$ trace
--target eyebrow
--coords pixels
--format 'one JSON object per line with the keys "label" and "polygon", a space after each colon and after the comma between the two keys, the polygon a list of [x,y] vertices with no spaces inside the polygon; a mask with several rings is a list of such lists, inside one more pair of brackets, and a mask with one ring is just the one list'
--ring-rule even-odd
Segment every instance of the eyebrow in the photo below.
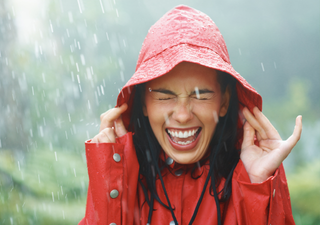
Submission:
{"label": "eyebrow", "polygon": [[[174,95],[176,95],[176,93],[174,93],[174,92],[167,89],[161,88],[157,89],[152,89],[152,92],[157,92],[165,94]],[[211,90],[204,88],[206,89],[199,89],[198,92],[200,94],[213,93],[215,92]],[[194,91],[191,92],[191,95],[197,94],[196,93],[195,89]]]}
{"label": "eyebrow", "polygon": [[161,88],[157,89],[152,89],[152,92],[157,92],[165,94],[174,95],[176,95],[174,92],[167,89]]}

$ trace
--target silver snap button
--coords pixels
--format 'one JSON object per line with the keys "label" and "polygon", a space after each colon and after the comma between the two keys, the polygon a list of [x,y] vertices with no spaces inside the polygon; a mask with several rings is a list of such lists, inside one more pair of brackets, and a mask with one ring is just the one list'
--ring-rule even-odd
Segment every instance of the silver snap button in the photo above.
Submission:
{"label": "silver snap button", "polygon": [[118,190],[115,189],[110,192],[110,196],[111,198],[115,198],[118,197],[119,193]]}
{"label": "silver snap button", "polygon": [[116,162],[120,162],[121,160],[121,156],[117,153],[116,152],[113,156],[114,161]]}
{"label": "silver snap button", "polygon": [[183,170],[181,169],[177,170],[175,172],[176,177],[177,176],[181,176],[183,174]]}
{"label": "silver snap button", "polygon": [[166,164],[169,165],[170,165],[175,161],[171,158],[169,156],[166,160]]}
{"label": "silver snap button", "polygon": [[174,221],[172,221],[168,224],[171,225],[176,225]]}
{"label": "silver snap button", "polygon": [[110,223],[110,225],[116,225],[116,223]]}
{"label": "silver snap button", "polygon": [[275,197],[275,193],[276,189],[274,189],[273,193],[273,197]]}

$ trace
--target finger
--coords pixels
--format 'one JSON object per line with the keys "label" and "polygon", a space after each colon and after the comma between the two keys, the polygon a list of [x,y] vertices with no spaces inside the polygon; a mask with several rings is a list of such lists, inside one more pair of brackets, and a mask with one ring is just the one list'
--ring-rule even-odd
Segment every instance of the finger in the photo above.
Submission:
{"label": "finger", "polygon": [[123,112],[127,110],[128,107],[126,103],[125,103],[119,107],[109,110],[105,113],[100,116],[101,122],[100,129],[100,133],[103,129],[107,128],[110,128],[114,126],[114,122]]}
{"label": "finger", "polygon": [[114,130],[111,128],[106,128],[100,132],[97,136],[98,136],[98,142],[101,143],[116,143],[116,139]]}
{"label": "finger", "polygon": [[127,132],[127,131],[123,123],[122,117],[120,115],[120,117],[116,119],[114,123],[115,127],[115,132],[117,137],[120,137],[126,134]]}
{"label": "finger", "polygon": [[265,131],[264,130],[260,124],[252,114],[246,106],[243,110],[243,115],[244,115],[246,119],[254,129],[258,131],[262,139],[266,139],[268,138]]}
{"label": "finger", "polygon": [[254,138],[255,132],[254,128],[249,124],[251,123],[246,122],[243,127],[244,132],[243,135],[243,141],[241,149],[244,149],[250,146],[254,145]]}
{"label": "finger", "polygon": [[253,112],[256,119],[259,123],[269,139],[277,139],[277,140],[281,139],[280,135],[265,115],[256,107],[254,107]]}
{"label": "finger", "polygon": [[299,140],[301,136],[302,130],[302,117],[301,115],[296,118],[296,122],[295,127],[293,133],[286,141],[290,149],[290,152],[291,150],[296,144]]}

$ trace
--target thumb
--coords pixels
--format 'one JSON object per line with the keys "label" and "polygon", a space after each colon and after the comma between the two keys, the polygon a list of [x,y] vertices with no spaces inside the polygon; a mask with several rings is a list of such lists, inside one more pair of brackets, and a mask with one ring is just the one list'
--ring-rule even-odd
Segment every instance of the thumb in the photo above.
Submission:
{"label": "thumb", "polygon": [[253,145],[254,145],[254,139],[255,131],[253,127],[252,127],[248,121],[246,121],[243,127],[244,132],[243,133],[243,141],[242,145],[241,150]]}
{"label": "thumb", "polygon": [[114,123],[115,129],[115,133],[117,137],[120,137],[126,134],[127,132],[127,131],[123,123],[122,117],[121,116],[115,120]]}

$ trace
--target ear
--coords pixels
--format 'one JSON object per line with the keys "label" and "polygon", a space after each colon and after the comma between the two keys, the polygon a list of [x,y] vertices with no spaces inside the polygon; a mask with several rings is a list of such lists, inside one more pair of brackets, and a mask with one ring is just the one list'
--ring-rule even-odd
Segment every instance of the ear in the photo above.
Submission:
{"label": "ear", "polygon": [[230,100],[231,92],[229,85],[228,85],[225,92],[222,96],[222,100],[220,110],[219,116],[222,117],[224,117],[226,114],[228,110]]}

